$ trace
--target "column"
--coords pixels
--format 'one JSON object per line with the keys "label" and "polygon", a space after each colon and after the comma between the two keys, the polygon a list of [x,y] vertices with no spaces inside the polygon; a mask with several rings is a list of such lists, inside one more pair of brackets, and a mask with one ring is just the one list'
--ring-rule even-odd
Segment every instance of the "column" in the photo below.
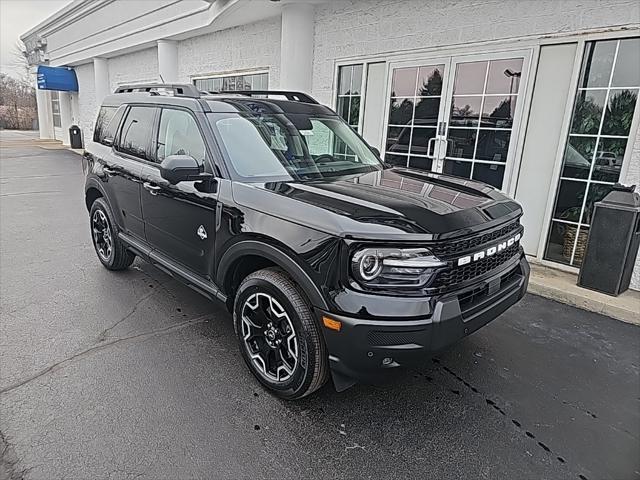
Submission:
{"label": "column", "polygon": [[36,97],[38,118],[40,139],[54,139],[54,129],[50,94],[47,90],[43,90],[36,88]]}
{"label": "column", "polygon": [[73,120],[72,120],[71,97],[70,93],[61,91],[59,94],[60,116],[61,118],[62,140],[64,145],[69,145],[70,141],[69,134],[69,128],[71,127]]}
{"label": "column", "polygon": [[95,95],[96,109],[102,104],[104,97],[110,94],[109,78],[108,61],[104,58],[93,58],[94,70]]}
{"label": "column", "polygon": [[158,67],[159,79],[162,83],[170,84],[174,83],[178,83],[178,59],[177,44],[175,41],[167,40],[158,40],[157,43]]}
{"label": "column", "polygon": [[310,93],[312,86],[312,73],[314,46],[314,6],[309,4],[291,4],[283,4],[282,10],[281,33],[280,88],[286,90],[295,90]]}

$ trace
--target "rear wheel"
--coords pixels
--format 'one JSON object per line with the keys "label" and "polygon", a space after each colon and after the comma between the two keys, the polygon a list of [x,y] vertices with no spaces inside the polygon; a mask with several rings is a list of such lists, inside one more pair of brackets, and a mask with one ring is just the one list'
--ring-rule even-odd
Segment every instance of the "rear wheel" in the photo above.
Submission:
{"label": "rear wheel", "polygon": [[90,221],[92,238],[95,250],[101,263],[109,270],[123,270],[130,266],[135,259],[135,255],[126,249],[126,247],[117,235],[118,231],[116,227],[109,207],[103,198],[98,198],[93,202],[90,212]]}
{"label": "rear wheel", "polygon": [[328,358],[325,344],[309,303],[304,295],[293,281],[282,270],[269,268],[251,274],[240,285],[234,303],[234,324],[242,355],[252,373],[263,385],[282,398],[295,399],[303,397],[318,389],[326,382],[328,375]]}

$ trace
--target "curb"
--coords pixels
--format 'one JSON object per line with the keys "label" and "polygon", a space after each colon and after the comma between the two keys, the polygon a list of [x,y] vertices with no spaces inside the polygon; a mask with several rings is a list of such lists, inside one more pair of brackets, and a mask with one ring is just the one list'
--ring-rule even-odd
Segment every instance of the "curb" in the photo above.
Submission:
{"label": "curb", "polygon": [[582,288],[575,284],[578,276],[531,263],[532,270],[528,288],[529,293],[550,299],[582,309],[611,317],[615,319],[640,326],[640,292],[628,290],[616,298],[612,296]]}

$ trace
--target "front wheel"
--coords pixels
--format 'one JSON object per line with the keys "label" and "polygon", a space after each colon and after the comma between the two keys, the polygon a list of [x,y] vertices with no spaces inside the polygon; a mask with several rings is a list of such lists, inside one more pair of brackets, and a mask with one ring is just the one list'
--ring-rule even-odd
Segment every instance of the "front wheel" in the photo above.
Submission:
{"label": "front wheel", "polygon": [[304,295],[290,277],[280,270],[271,268],[255,272],[247,277],[240,285],[234,303],[234,326],[244,360],[255,377],[266,387],[279,397],[290,399],[302,398],[321,387],[328,379],[328,358],[325,344],[309,303]]}

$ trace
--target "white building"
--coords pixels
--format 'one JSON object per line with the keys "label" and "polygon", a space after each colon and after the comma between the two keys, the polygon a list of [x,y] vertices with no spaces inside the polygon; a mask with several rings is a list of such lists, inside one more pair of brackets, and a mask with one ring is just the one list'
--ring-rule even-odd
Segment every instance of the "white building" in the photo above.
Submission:
{"label": "white building", "polygon": [[[640,3],[635,0],[456,0],[355,0],[345,1],[265,0],[105,1],[76,0],[22,36],[33,64],[74,67],[79,86],[78,93],[37,91],[41,136],[68,141],[68,126],[78,124],[89,139],[100,100],[120,84],[156,81],[194,83],[202,89],[290,89],[308,92],[343,115],[391,163],[448,172],[491,182],[524,204],[525,250],[533,259],[574,271],[581,262],[593,204],[609,191],[613,183],[640,184],[640,147],[638,93],[640,86]],[[632,286],[640,290],[640,263],[637,259]]]}

